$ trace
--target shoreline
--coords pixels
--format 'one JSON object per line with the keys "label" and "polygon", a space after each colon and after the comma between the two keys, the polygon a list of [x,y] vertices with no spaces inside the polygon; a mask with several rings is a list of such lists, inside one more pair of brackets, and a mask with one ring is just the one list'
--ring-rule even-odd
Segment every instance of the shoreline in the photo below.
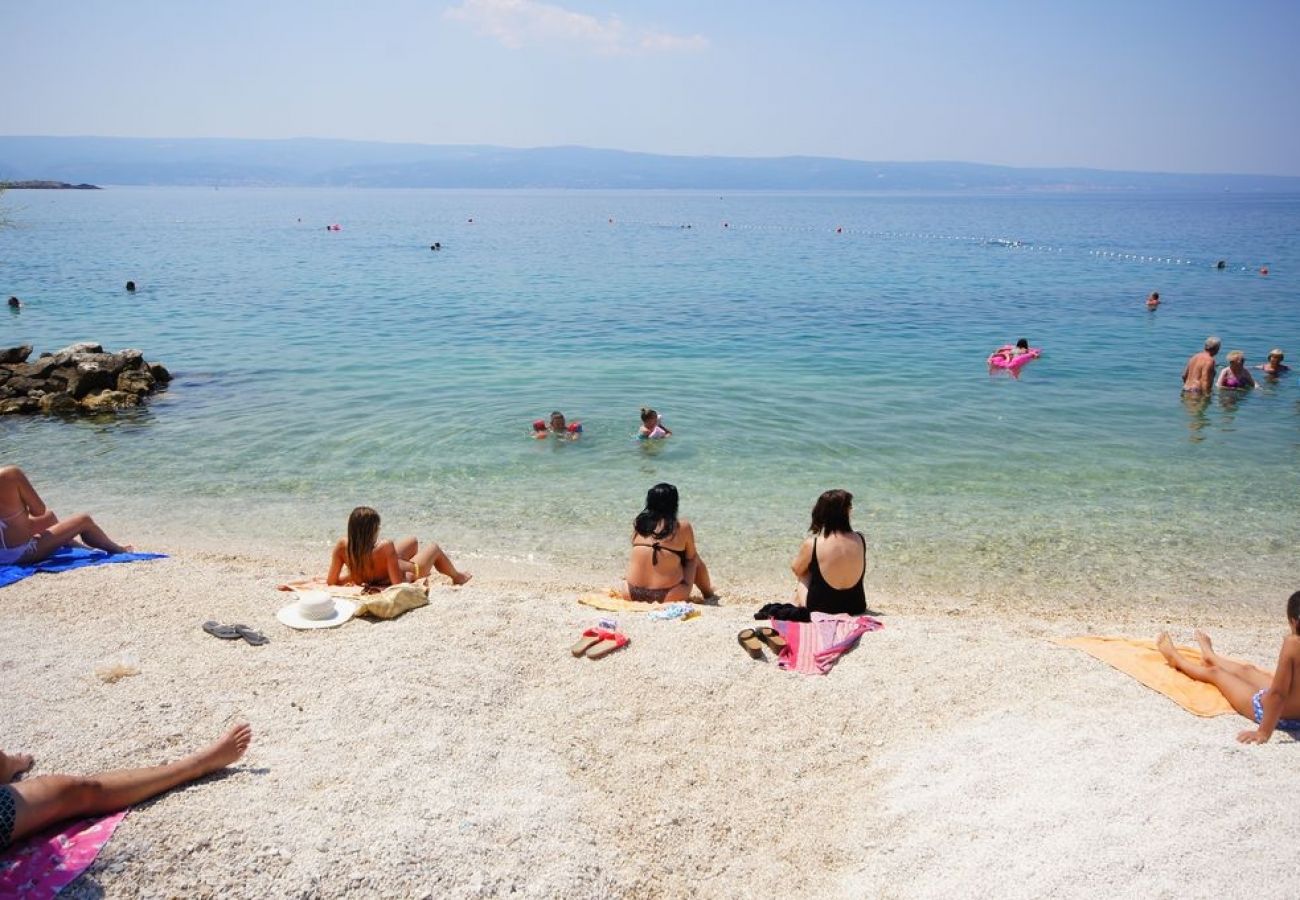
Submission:
{"label": "shoreline", "polygon": [[[882,609],[886,629],[869,635],[826,678],[801,677],[749,659],[735,644],[735,631],[752,623],[753,607],[730,598],[687,623],[617,615],[632,644],[603,661],[573,659],[567,646],[602,614],[576,604],[573,582],[542,565],[465,556],[476,580],[464,589],[435,585],[428,606],[389,622],[356,621],[325,632],[295,632],[277,625],[278,582],[299,574],[285,554],[220,546],[194,551],[175,541],[169,559],[36,576],[0,591],[7,632],[0,663],[8,693],[4,746],[36,753],[38,774],[153,763],[189,750],[234,721],[251,720],[255,735],[248,757],[230,771],[136,808],[70,896],[157,894],[436,896],[750,896],[780,882],[789,896],[950,896],[954,882],[970,897],[1092,896],[1119,887],[1149,895],[1178,888],[1195,894],[1239,892],[1237,868],[1220,866],[1224,853],[1278,873],[1256,896],[1286,898],[1300,888],[1300,869],[1281,870],[1267,849],[1285,844],[1300,819],[1288,797],[1296,741],[1281,733],[1262,748],[1236,745],[1244,718],[1197,719],[1107,665],[1047,642],[1050,637],[1110,632],[1142,637],[1169,626],[1162,616],[1121,609],[1043,616],[1017,609]],[[1174,625],[1177,639],[1207,626],[1223,651],[1270,665],[1281,637],[1277,613],[1226,626],[1187,610]],[[245,622],[272,638],[262,649],[210,639],[197,626],[207,618]],[[141,674],[107,685],[91,674],[97,662],[125,651],[138,655]],[[1227,818],[1185,816],[1189,802]]]}

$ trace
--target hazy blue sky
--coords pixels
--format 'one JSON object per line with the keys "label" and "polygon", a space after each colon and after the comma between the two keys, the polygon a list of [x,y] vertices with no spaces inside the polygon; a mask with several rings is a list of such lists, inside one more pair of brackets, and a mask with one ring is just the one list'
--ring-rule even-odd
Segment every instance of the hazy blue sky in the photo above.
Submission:
{"label": "hazy blue sky", "polygon": [[0,0],[0,133],[172,137],[327,137],[431,143],[481,143],[523,147],[568,144],[670,153],[762,156],[810,153],[871,160],[962,160],[1005,164],[1300,175],[1300,2],[1169,0],[874,2],[726,0],[371,0],[173,0]]}

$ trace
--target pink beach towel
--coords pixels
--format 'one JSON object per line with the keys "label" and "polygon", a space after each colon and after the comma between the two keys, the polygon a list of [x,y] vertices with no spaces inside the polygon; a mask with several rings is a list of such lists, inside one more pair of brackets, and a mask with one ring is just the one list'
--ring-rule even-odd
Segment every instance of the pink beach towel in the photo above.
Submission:
{"label": "pink beach towel", "polygon": [[106,817],[84,819],[48,830],[17,842],[0,854],[0,898],[23,898],[27,900],[46,900],[52,898],[89,868],[128,811],[124,810]]}
{"label": "pink beach towel", "polygon": [[831,615],[813,612],[809,623],[775,620],[770,623],[785,638],[788,646],[778,659],[778,666],[783,669],[811,675],[826,675],[841,657],[855,646],[863,634],[882,629],[885,625],[877,619],[865,616]]}

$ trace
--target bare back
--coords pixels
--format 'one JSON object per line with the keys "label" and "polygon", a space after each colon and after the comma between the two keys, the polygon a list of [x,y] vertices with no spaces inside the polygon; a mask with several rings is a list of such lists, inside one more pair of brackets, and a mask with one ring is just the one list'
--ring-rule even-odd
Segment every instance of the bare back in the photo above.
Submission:
{"label": "bare back", "polygon": [[855,532],[837,532],[826,536],[817,536],[815,550],[818,566],[825,581],[833,588],[841,590],[851,588],[856,585],[863,576],[866,564],[865,541]]}
{"label": "bare back", "polygon": [[652,535],[641,535],[634,530],[631,540],[632,547],[625,576],[627,583],[654,589],[669,588],[690,580],[687,568],[688,562],[696,557],[693,528],[687,520],[678,520],[677,526],[673,532],[664,538],[656,538]]}
{"label": "bare back", "polygon": [[1183,391],[1193,393],[1209,393],[1213,384],[1216,369],[1214,356],[1207,351],[1201,351],[1190,358],[1183,372]]}

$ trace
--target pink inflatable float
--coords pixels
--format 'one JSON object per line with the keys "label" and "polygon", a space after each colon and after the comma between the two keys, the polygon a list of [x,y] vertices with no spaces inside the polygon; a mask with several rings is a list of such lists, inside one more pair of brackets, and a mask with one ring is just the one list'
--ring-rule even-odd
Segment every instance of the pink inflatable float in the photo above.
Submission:
{"label": "pink inflatable float", "polygon": [[1030,361],[1039,358],[1042,351],[1038,348],[1020,348],[1010,345],[1006,345],[993,352],[988,358],[987,362],[990,367],[1017,371],[1024,365]]}

